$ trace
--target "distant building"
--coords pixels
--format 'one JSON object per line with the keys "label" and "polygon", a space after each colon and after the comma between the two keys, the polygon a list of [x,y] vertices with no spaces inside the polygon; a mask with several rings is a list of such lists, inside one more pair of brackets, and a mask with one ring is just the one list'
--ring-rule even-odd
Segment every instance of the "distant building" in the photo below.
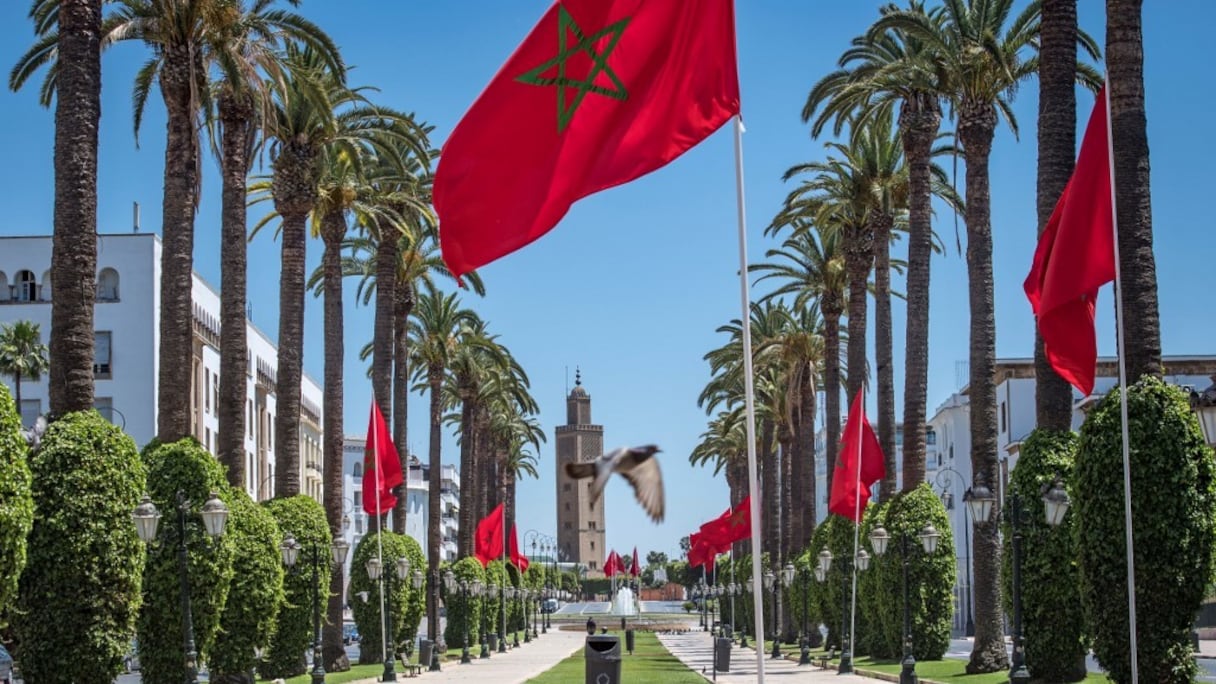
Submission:
{"label": "distant building", "polygon": [[[98,235],[97,294],[95,310],[95,407],[143,447],[156,433],[160,309],[159,296],[162,245],[157,235],[146,233]],[[246,393],[246,490],[257,501],[273,497],[275,476],[275,431],[277,348],[269,337],[247,320],[248,351]],[[53,293],[50,271],[52,240],[50,236],[0,237],[0,324],[24,319],[39,324],[44,342],[49,342]],[[191,394],[191,434],[214,455],[218,440],[220,295],[195,273],[193,277],[193,346],[191,387],[181,389]],[[300,479],[302,492],[320,501],[322,494],[322,391],[320,385],[305,374],[301,382]],[[20,412],[26,426],[50,408],[46,375],[37,380],[23,379]],[[12,378],[3,379],[12,389]]]}
{"label": "distant building", "polygon": [[581,375],[576,371],[575,386],[567,398],[567,424],[556,426],[556,466],[557,535],[558,553],[563,559],[587,568],[589,577],[603,577],[601,561],[606,555],[605,505],[604,496],[592,504],[590,480],[575,481],[565,475],[565,463],[596,460],[603,452],[603,426],[591,424],[591,399],[581,384]]}

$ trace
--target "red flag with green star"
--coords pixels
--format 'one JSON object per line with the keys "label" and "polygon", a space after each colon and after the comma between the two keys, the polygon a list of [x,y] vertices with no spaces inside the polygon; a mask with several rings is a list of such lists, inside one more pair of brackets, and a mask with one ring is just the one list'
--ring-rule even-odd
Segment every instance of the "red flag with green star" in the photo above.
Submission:
{"label": "red flag with green star", "polygon": [[377,516],[392,510],[398,499],[392,492],[392,488],[399,486],[404,481],[399,457],[391,438],[388,428],[376,402],[373,399],[365,448],[364,471],[362,478],[362,495],[364,511],[370,515]]}
{"label": "red flag with green star", "polygon": [[662,167],[710,135],[741,109],[736,64],[733,0],[561,0],[550,8],[456,126],[444,146],[434,181],[433,200],[440,219],[441,254],[452,273],[459,276],[527,245],[552,229],[578,199],[629,181]]}

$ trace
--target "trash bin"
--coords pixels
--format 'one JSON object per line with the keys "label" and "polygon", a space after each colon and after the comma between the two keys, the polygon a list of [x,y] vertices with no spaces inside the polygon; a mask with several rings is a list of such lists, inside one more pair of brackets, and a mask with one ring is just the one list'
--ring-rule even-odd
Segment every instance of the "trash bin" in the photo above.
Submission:
{"label": "trash bin", "polygon": [[715,666],[715,670],[721,672],[730,672],[730,666],[732,641],[728,638],[720,637],[715,640],[714,658]]}
{"label": "trash bin", "polygon": [[424,668],[429,667],[432,659],[433,643],[432,641],[425,639],[421,639],[419,647],[419,664]]}
{"label": "trash bin", "polygon": [[497,634],[493,632],[488,632],[488,648],[490,652],[495,652],[497,648],[498,639]]}
{"label": "trash bin", "polygon": [[619,637],[612,635],[592,635],[587,637],[584,651],[585,663],[585,684],[621,684],[621,654]]}
{"label": "trash bin", "polygon": [[626,643],[626,650],[632,655],[635,649],[635,633],[633,629],[629,629],[625,631]]}

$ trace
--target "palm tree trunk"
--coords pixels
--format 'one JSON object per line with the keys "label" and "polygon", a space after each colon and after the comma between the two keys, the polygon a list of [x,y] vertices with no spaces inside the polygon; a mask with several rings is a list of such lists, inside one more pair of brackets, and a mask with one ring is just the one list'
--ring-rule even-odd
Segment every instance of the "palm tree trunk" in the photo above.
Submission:
{"label": "palm tree trunk", "polygon": [[[400,283],[396,289],[395,303],[393,320],[394,328],[393,371],[393,398],[392,415],[393,437],[401,461],[402,471],[408,478],[410,458],[408,436],[409,352],[408,322],[414,303],[412,290],[407,283]],[[393,529],[405,533],[408,510],[408,481],[399,489],[398,502],[393,512]]]}
{"label": "palm tree trunk", "polygon": [[396,237],[387,226],[380,226],[382,234],[378,244],[375,258],[376,278],[376,290],[373,341],[372,382],[375,399],[386,419],[392,420],[392,376],[395,327],[393,317],[396,301],[396,282],[399,253]]}
{"label": "palm tree trunk", "polygon": [[850,405],[859,392],[866,386],[867,366],[867,353],[866,348],[868,283],[873,261],[871,226],[848,229],[846,243],[846,269],[849,280],[847,323],[848,334],[847,367],[847,401]]}
{"label": "palm tree trunk", "polygon": [[875,330],[877,393],[878,406],[877,417],[877,437],[885,458],[886,474],[880,483],[880,500],[889,500],[897,491],[898,469],[896,461],[894,393],[893,376],[893,342],[890,273],[890,233],[894,218],[889,214],[877,212],[872,223],[873,231],[874,276],[875,288]]}
{"label": "palm tree trunk", "polygon": [[[1073,171],[1076,145],[1076,107],[1075,84],[1077,52],[1077,31],[1076,0],[1045,0],[1042,7],[1039,82],[1037,195],[1038,234],[1041,235]],[[1045,355],[1042,339],[1035,328],[1036,424],[1041,429],[1066,431],[1071,429],[1073,395],[1071,385],[1055,373]]]}
{"label": "palm tree trunk", "polygon": [[225,94],[220,98],[220,115],[223,128],[222,137],[221,277],[220,378],[218,416],[217,458],[226,468],[228,482],[233,488],[246,489],[246,411],[249,365],[246,320],[247,275],[246,188],[249,165],[248,156],[252,109],[248,101]]}
{"label": "palm tree trunk", "polygon": [[460,483],[460,501],[458,531],[457,555],[462,558],[473,554],[474,548],[473,544],[475,520],[474,515],[475,511],[472,502],[476,497],[475,469],[473,463],[476,403],[475,389],[467,385],[462,385],[461,398]]}
{"label": "palm tree trunk", "polygon": [[780,537],[780,552],[783,559],[792,557],[791,553],[794,549],[793,542],[796,534],[800,534],[799,522],[800,518],[793,506],[793,474],[795,457],[793,453],[794,435],[790,426],[783,425],[778,429],[779,451],[779,506],[782,513],[783,525],[782,533]]}
{"label": "palm tree trunk", "polygon": [[839,321],[841,313],[839,305],[831,306],[834,302],[826,301],[821,304],[824,317],[825,359],[824,367],[825,421],[826,439],[825,458],[827,491],[831,492],[836,463],[841,430],[840,381],[840,328]]}
{"label": "palm tree trunk", "polygon": [[[964,101],[960,111],[959,137],[963,145],[966,164],[966,211],[970,317],[970,349],[969,408],[973,480],[999,493],[998,479],[995,383],[995,327],[988,163],[996,120],[996,110],[989,104],[977,104]],[[967,669],[968,673],[993,672],[1008,667],[1008,660],[1003,637],[1000,580],[1002,548],[996,523],[982,522],[974,526],[972,539],[975,592],[975,642]],[[992,513],[996,521],[1000,505],[999,500]]]}
{"label": "palm tree trunk", "polygon": [[192,280],[194,220],[198,199],[200,161],[191,70],[193,57],[185,47],[175,46],[167,49],[159,75],[160,87],[166,107],[167,120],[162,217],[161,298],[160,304],[157,436],[163,442],[173,442],[190,435],[192,422],[190,393],[183,389],[191,387],[193,343]]}
{"label": "palm tree trunk", "polygon": [[19,370],[13,373],[14,378],[15,390],[14,394],[15,406],[20,419],[21,405],[21,374]]}
{"label": "palm tree trunk", "polygon": [[903,490],[910,491],[925,480],[926,448],[924,431],[907,427],[925,425],[927,421],[927,391],[930,267],[932,251],[932,227],[930,158],[932,143],[937,134],[941,119],[940,107],[936,97],[925,96],[921,99],[909,98],[902,103],[899,122],[901,138],[909,174],[909,212],[905,359],[903,461]]}
{"label": "palm tree trunk", "polygon": [[[728,477],[728,483],[730,487],[730,497],[732,509],[739,506],[748,495],[750,486],[746,453],[730,458],[726,466]],[[738,558],[751,552],[750,530],[748,537],[744,539],[734,543],[732,550],[733,557]]]}
{"label": "palm tree trunk", "polygon": [[438,608],[440,603],[440,580],[439,571],[441,552],[441,437],[442,403],[441,394],[444,375],[444,367],[432,365],[428,370],[430,400],[429,423],[429,484],[427,541],[429,582],[427,592],[427,602],[428,638],[436,642],[440,637]]}
{"label": "palm tree trunk", "polygon": [[1125,356],[1129,384],[1146,375],[1161,376],[1162,372],[1156,270],[1153,249],[1149,153],[1147,136],[1143,69],[1142,0],[1107,0],[1107,27],[1106,38],[1111,128],[1114,145],[1114,165],[1120,275],[1120,286],[1123,296]]}
{"label": "palm tree trunk", "polygon": [[92,408],[94,392],[94,307],[96,287],[97,234],[97,166],[101,79],[100,50],[102,0],[61,0],[59,9],[58,72],[55,118],[54,174],[55,189],[51,275],[54,287],[49,350],[49,408],[53,417]]}
{"label": "palm tree trunk", "polygon": [[[322,236],[324,243],[323,263],[324,305],[324,384],[323,440],[324,506],[331,534],[336,539],[343,535],[342,520],[344,512],[342,484],[343,479],[344,339],[341,249],[347,228],[346,220],[341,211],[330,211],[323,217]],[[328,594],[325,626],[322,633],[323,662],[327,672],[350,670],[342,639],[343,594],[342,571],[340,567],[332,576]]]}
{"label": "palm tree trunk", "polygon": [[801,548],[799,542],[804,534],[807,501],[803,487],[807,453],[801,450],[802,442],[797,420],[800,417],[796,414],[790,428],[789,446],[785,461],[784,475],[788,478],[787,483],[783,488],[783,494],[786,498],[784,504],[788,522],[786,553],[787,557],[794,557]]}
{"label": "palm tree trunk", "polygon": [[817,411],[815,387],[812,375],[809,371],[803,376],[800,389],[801,399],[797,418],[796,441],[796,457],[801,461],[800,476],[795,485],[799,493],[793,505],[802,517],[801,526],[801,536],[794,538],[795,549],[807,549],[817,523],[816,458],[815,448],[816,418]]}
{"label": "palm tree trunk", "polygon": [[774,428],[770,419],[761,419],[759,438],[760,442],[757,446],[757,458],[761,468],[760,476],[762,501],[764,505],[763,518],[763,535],[762,552],[769,553],[770,568],[780,557],[778,543],[780,532],[780,499],[778,491],[778,464],[773,442]]}

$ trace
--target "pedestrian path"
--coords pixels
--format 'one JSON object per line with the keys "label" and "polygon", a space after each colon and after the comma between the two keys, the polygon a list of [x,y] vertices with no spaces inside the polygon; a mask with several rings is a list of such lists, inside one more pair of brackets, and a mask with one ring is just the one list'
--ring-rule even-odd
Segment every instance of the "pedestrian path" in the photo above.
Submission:
{"label": "pedestrian path", "polygon": [[[756,654],[752,648],[731,647],[730,672],[712,672],[713,659],[712,640],[708,632],[699,631],[680,634],[659,634],[659,641],[677,658],[695,672],[702,674],[706,679],[724,684],[753,684],[758,681]],[[856,675],[837,675],[834,669],[821,669],[813,665],[797,665],[796,661],[781,659],[774,660],[766,656],[764,665],[766,682],[770,680],[786,683],[848,684],[858,682],[873,684],[873,680]]]}
{"label": "pedestrian path", "polygon": [[[521,684],[545,671],[583,647],[586,634],[583,630],[574,631],[551,629],[547,634],[543,634],[533,641],[521,644],[519,648],[510,649],[505,653],[493,653],[489,659],[477,659],[477,651],[473,650],[473,661],[468,664],[461,664],[455,661],[444,663],[440,672],[424,671],[418,678],[420,684],[471,682],[494,682],[498,684]],[[353,684],[371,684],[380,680],[376,678],[356,680]],[[409,679],[398,672],[398,680]]]}

